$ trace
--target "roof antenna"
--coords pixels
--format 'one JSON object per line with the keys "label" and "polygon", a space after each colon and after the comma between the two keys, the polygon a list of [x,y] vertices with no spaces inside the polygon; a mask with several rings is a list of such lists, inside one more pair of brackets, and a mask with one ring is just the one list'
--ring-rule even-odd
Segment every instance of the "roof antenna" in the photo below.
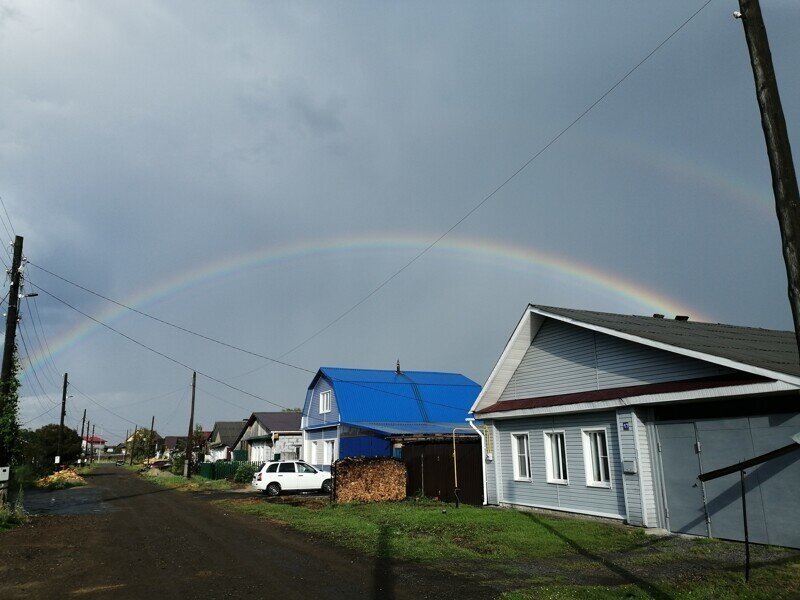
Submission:
{"label": "roof antenna", "polygon": [[401,375],[400,363],[399,359],[397,359],[396,366],[396,373],[397,375]]}

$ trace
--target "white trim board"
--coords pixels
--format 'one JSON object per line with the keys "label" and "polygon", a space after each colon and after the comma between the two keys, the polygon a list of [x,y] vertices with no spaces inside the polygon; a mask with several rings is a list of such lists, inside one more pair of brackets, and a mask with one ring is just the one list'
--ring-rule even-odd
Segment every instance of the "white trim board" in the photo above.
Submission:
{"label": "white trim board", "polygon": [[547,407],[518,409],[509,411],[487,413],[478,415],[482,419],[494,419],[498,420],[512,418],[609,410],[623,407],[680,402],[695,400],[705,400],[790,391],[800,391],[798,386],[779,381],[765,383],[730,386],[656,394],[631,396],[613,399]]}

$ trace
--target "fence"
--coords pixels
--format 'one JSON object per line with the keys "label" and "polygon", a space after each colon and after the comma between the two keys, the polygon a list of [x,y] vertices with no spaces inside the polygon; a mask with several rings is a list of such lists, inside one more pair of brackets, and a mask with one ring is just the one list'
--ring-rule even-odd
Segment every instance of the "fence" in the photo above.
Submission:
{"label": "fence", "polygon": [[200,463],[200,475],[209,479],[232,479],[240,465],[247,464],[255,466],[257,468],[263,464],[262,462],[252,461],[222,461],[213,463]]}
{"label": "fence", "polygon": [[[421,443],[408,443],[403,446],[403,461],[406,465],[408,474],[407,485],[408,496],[424,495],[448,502],[455,502],[453,452],[452,442],[423,442]],[[456,444],[457,450],[459,489],[459,499],[462,503],[479,505],[483,502],[482,459],[479,439],[459,439]]]}

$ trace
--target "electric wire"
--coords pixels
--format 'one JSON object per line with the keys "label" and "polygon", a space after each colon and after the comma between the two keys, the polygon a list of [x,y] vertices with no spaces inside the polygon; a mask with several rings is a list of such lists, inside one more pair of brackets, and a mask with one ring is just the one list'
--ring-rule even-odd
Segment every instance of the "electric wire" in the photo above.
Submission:
{"label": "electric wire", "polygon": [[[2,195],[0,195],[0,204],[1,204],[6,217],[8,221],[8,225],[11,227],[11,231],[16,235],[16,232],[13,226],[10,216],[8,212]],[[6,231],[10,235],[11,235],[7,228]],[[5,228],[5,223],[3,225]]]}

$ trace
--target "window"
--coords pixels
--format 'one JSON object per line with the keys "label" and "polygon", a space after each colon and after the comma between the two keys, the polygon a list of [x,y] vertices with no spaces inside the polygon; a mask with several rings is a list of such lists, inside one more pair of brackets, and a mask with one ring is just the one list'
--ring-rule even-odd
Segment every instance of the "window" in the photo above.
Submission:
{"label": "window", "polygon": [[332,464],[334,458],[335,442],[334,440],[326,440],[324,443],[324,455],[323,464],[328,465]]}
{"label": "window", "polygon": [[317,460],[318,452],[318,442],[316,441],[312,441],[311,446],[311,455],[309,461],[313,464],[318,464]]}
{"label": "window", "polygon": [[514,473],[514,479],[519,480],[529,480],[531,476],[530,469],[529,446],[528,433],[516,433],[512,435],[512,449],[513,453],[512,458]]}
{"label": "window", "polygon": [[554,431],[552,432],[545,432],[545,456],[547,480],[549,483],[564,484],[568,483],[567,463],[565,441],[565,435],[563,431]]}
{"label": "window", "polygon": [[320,406],[319,413],[327,413],[331,411],[331,391],[329,390],[320,393]]}
{"label": "window", "polygon": [[607,442],[607,437],[605,429],[598,429],[594,430],[583,430],[583,446],[586,475],[586,482],[588,486],[601,487],[611,487],[610,469]]}
{"label": "window", "polygon": [[297,463],[297,469],[299,473],[308,473],[312,474],[317,472],[314,468],[304,463]]}
{"label": "window", "polygon": [[293,463],[280,463],[278,472],[281,473],[294,473],[295,471],[295,464]]}
{"label": "window", "polygon": [[269,465],[266,470],[266,472],[271,473],[277,472],[278,468],[278,463],[274,463],[274,464]]}

